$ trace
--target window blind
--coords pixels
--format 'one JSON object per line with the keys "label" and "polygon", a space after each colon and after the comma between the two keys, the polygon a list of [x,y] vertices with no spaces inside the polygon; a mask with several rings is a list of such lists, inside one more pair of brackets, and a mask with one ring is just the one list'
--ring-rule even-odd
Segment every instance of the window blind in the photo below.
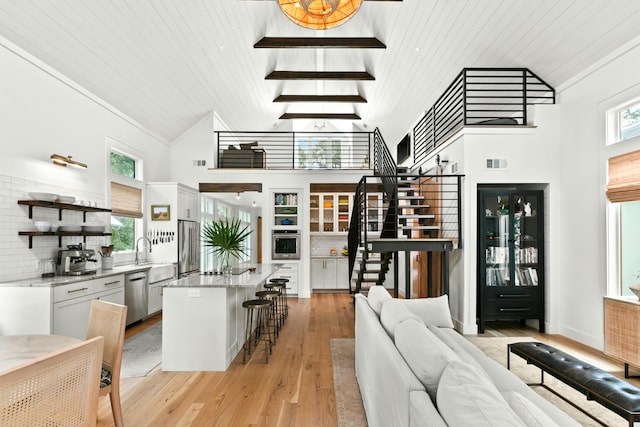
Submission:
{"label": "window blind", "polygon": [[142,190],[137,188],[132,187],[113,182],[111,182],[111,203],[112,215],[137,218],[141,218],[143,216],[142,207]]}
{"label": "window blind", "polygon": [[624,202],[640,200],[640,150],[632,152],[610,158],[608,162],[608,180],[606,194],[608,198],[611,202]]}

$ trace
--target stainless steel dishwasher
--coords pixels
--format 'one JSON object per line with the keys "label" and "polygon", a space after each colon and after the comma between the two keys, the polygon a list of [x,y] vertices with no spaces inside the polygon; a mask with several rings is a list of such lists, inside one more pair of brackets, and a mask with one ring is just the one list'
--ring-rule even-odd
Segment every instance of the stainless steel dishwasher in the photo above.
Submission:
{"label": "stainless steel dishwasher", "polygon": [[128,307],[126,323],[128,325],[137,321],[141,320],[147,316],[148,304],[147,272],[136,272],[125,275],[125,305]]}

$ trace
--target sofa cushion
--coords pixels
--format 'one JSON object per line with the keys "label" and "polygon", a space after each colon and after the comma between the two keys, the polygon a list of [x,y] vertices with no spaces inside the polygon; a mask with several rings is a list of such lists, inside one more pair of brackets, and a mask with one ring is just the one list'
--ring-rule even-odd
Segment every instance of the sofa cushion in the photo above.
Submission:
{"label": "sofa cushion", "polygon": [[436,396],[441,375],[448,364],[455,360],[460,360],[454,352],[437,338],[432,332],[427,329],[420,319],[409,318],[398,325],[395,329],[395,343],[398,350],[416,376],[424,386],[434,403],[436,400]]}
{"label": "sofa cushion", "polygon": [[410,318],[422,322],[420,318],[414,314],[398,299],[389,299],[383,303],[380,315],[380,321],[383,327],[389,336],[394,339],[396,326]]}
{"label": "sofa cushion", "polygon": [[501,427],[526,427],[523,422],[510,407],[502,395],[488,379],[474,366],[458,360],[454,360],[445,368],[440,380],[437,393],[437,407],[448,426]]}
{"label": "sofa cushion", "polygon": [[554,421],[540,408],[524,396],[517,392],[509,392],[507,398],[507,400],[510,406],[527,427],[551,427],[560,426]]}
{"label": "sofa cushion", "polygon": [[392,299],[391,295],[389,293],[384,286],[376,285],[370,288],[368,292],[367,300],[372,309],[376,312],[379,318],[381,314],[382,304],[386,301]]}
{"label": "sofa cushion", "polygon": [[440,327],[454,328],[449,307],[448,295],[443,295],[439,297],[408,299],[401,300],[412,312],[422,319],[426,326],[432,325]]}

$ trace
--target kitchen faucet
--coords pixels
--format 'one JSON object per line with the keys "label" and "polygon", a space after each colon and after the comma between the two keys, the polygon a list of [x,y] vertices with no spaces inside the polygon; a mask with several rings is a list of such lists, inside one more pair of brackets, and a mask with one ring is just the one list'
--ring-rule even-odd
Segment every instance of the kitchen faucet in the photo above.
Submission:
{"label": "kitchen faucet", "polygon": [[145,239],[148,241],[149,245],[149,253],[153,252],[152,251],[152,243],[150,239],[145,236],[141,236],[143,237],[138,238],[136,242],[135,249],[135,265],[137,265],[139,264],[138,253],[138,244],[140,240]]}

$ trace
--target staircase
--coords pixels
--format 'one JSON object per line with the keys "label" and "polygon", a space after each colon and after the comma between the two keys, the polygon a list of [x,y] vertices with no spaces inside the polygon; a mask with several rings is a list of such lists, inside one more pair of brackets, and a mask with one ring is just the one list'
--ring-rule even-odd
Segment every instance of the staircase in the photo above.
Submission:
{"label": "staircase", "polygon": [[[391,292],[399,296],[397,252],[423,251],[430,252],[444,252],[459,246],[460,214],[460,195],[461,175],[428,175],[397,168],[377,129],[374,133],[377,137],[374,148],[374,175],[363,177],[357,186],[348,237],[350,284],[351,293],[366,293],[371,286],[380,285],[390,286],[386,281],[390,268],[394,268],[394,283]],[[371,219],[372,212],[382,212],[377,221]],[[411,297],[408,281],[404,296]],[[410,269],[407,265],[405,277],[410,277]],[[447,274],[443,274],[444,282],[448,286]],[[375,200],[379,205],[373,206]]]}

